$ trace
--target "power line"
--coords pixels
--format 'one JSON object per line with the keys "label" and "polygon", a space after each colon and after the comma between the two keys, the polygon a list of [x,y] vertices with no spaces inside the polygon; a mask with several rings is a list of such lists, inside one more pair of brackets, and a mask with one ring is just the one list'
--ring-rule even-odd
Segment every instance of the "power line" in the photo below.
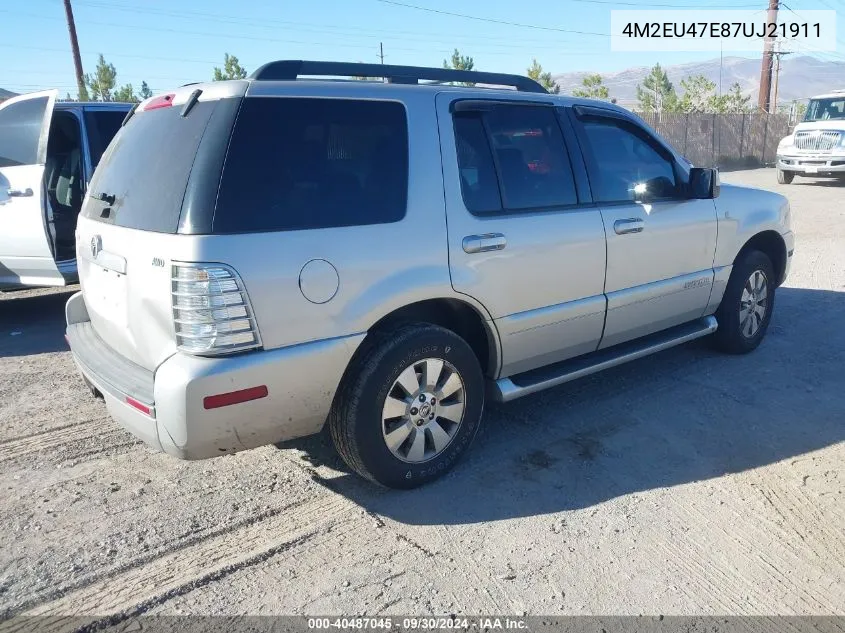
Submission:
{"label": "power line", "polygon": [[595,36],[608,37],[610,33],[602,33],[587,31],[576,30],[514,22],[459,13],[436,9],[398,2],[394,0],[376,0],[377,2],[407,8],[443,15],[484,22],[553,32],[570,33]]}
{"label": "power line", "polygon": [[[280,20],[269,18],[258,21],[240,16],[182,11],[171,11],[146,7],[142,8],[109,3],[95,0],[76,1],[77,5],[127,12],[138,14],[157,15],[200,21],[223,23],[230,26],[233,22],[237,24],[280,30],[276,25],[286,25],[282,30],[292,30],[298,32],[314,32],[325,34],[328,29],[341,32],[343,36],[356,37],[366,37],[369,33],[381,39],[408,40],[408,35],[421,36],[426,39],[418,40],[428,42],[432,36],[439,38],[444,42],[447,38],[453,40],[459,38],[462,42],[475,40],[495,42],[499,46],[505,46],[499,37],[487,37],[479,35],[454,34],[439,32],[427,32],[390,29],[362,29],[339,26]],[[538,42],[560,47],[560,40]],[[521,41],[537,44],[537,40],[527,38]],[[317,27],[312,29],[302,27]]]}
{"label": "power line", "polygon": [[[579,30],[515,22],[448,11],[399,2],[395,0],[375,0],[380,3],[443,15],[497,24],[545,31],[607,37],[614,37],[614,34]],[[642,3],[632,2],[611,2],[604,0],[575,0],[573,1],[601,4],[618,4],[645,8]],[[709,5],[705,8],[735,8],[748,7],[757,5]],[[688,5],[650,4],[648,6],[690,9]]]}
{"label": "power line", "polygon": [[[224,33],[219,33],[200,31],[193,31],[160,27],[151,27],[93,20],[87,20],[85,24],[100,26],[117,27],[132,30],[137,30],[157,32],[166,32],[181,35],[191,35],[216,38],[223,37],[253,41],[261,41],[281,44],[318,45],[316,46],[330,45],[347,48],[366,49],[372,49],[372,43],[360,44],[332,41],[308,41],[262,37]],[[393,50],[408,52],[434,52],[444,54],[450,54],[454,49],[450,48],[439,49],[406,47],[393,47]],[[56,17],[20,12],[16,12],[0,9],[1,13],[10,13],[40,19],[61,19]],[[505,51],[477,51],[482,54],[495,55],[507,55],[512,56],[513,53]],[[564,55],[582,55],[584,51],[554,53]]]}

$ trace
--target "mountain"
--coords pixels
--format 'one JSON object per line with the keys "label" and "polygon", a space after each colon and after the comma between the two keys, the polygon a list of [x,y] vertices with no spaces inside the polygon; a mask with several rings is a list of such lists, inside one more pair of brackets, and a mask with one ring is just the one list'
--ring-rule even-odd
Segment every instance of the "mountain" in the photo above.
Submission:
{"label": "mountain", "polygon": [[[778,99],[780,103],[806,99],[811,96],[837,89],[845,89],[845,62],[828,61],[808,56],[786,56],[782,56],[778,93]],[[722,61],[722,87],[725,92],[734,82],[739,83],[744,94],[752,96],[752,101],[756,102],[759,86],[761,58],[753,59],[737,57],[725,57]],[[636,104],[636,87],[650,71],[650,67],[638,67],[612,73],[600,73],[612,97],[616,97],[620,105],[632,106]],[[680,81],[688,76],[701,74],[719,85],[720,59],[715,59],[664,67],[677,92],[681,92]],[[561,86],[561,93],[567,94],[580,85],[583,77],[590,72],[573,72],[553,75],[554,80]]]}
{"label": "mountain", "polygon": [[1,88],[0,88],[0,101],[16,96],[18,94]]}

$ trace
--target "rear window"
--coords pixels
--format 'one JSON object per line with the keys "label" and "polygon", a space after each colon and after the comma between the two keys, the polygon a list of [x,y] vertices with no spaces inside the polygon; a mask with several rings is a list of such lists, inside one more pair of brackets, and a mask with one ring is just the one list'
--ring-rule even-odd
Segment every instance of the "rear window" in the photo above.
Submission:
{"label": "rear window", "polygon": [[[83,216],[127,228],[169,233],[175,233],[178,228],[183,198],[197,151],[205,129],[218,101],[199,101],[185,118],[180,115],[182,107],[169,107],[136,113],[118,133],[104,154],[90,184],[88,197],[82,211]],[[115,203],[108,205],[98,199],[102,194],[115,197]],[[112,210],[104,214],[106,206]]]}
{"label": "rear window", "polygon": [[36,164],[38,159],[37,153],[44,115],[48,102],[48,96],[21,101],[8,105],[0,111],[0,167]]}
{"label": "rear window", "polygon": [[223,172],[213,226],[213,233],[229,233],[298,230],[396,222],[404,217],[407,199],[408,175],[408,136],[405,108],[396,102],[337,99],[291,98],[249,98],[244,101],[235,126]]}
{"label": "rear window", "polygon": [[86,110],[84,115],[89,146],[92,167],[96,167],[110,142],[119,129],[127,113],[123,111],[103,110]]}

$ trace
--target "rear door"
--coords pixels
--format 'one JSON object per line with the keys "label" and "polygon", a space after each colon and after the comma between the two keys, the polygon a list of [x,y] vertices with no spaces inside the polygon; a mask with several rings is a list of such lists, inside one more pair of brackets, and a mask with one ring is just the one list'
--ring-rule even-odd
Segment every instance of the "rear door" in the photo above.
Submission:
{"label": "rear door", "polygon": [[45,214],[43,180],[50,126],[57,91],[53,90],[19,96],[0,104],[0,285],[64,285],[65,282],[54,261],[52,245],[48,236]]}
{"label": "rear door", "polygon": [[500,333],[503,361],[500,375],[511,375],[596,350],[601,337],[607,301],[603,295],[606,259],[605,234],[600,211],[590,202],[583,162],[571,150],[576,144],[567,121],[559,119],[553,102],[462,100],[446,93],[437,96],[448,225],[450,269],[454,288],[480,301],[490,312]]}

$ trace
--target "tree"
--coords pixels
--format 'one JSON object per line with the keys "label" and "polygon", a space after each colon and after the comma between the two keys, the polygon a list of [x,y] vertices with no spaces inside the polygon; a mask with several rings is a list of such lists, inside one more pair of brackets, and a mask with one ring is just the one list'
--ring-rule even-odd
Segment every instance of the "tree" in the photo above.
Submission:
{"label": "tree", "polygon": [[141,100],[146,99],[152,96],[152,91],[149,87],[146,81],[142,81],[139,96]]}
{"label": "tree", "polygon": [[247,71],[241,66],[237,57],[225,53],[223,69],[215,67],[213,73],[213,81],[219,81],[237,79],[243,79],[247,77]]}
{"label": "tree", "polygon": [[642,83],[637,85],[636,92],[640,110],[644,112],[662,112],[675,111],[677,104],[677,96],[673,86],[665,72],[658,63],[651,70]]}
{"label": "tree", "polygon": [[85,74],[85,83],[88,88],[91,99],[102,101],[113,101],[112,90],[114,89],[116,81],[116,70],[113,64],[106,63],[104,56],[100,54],[96,68],[93,75]]}
{"label": "tree", "polygon": [[114,92],[114,101],[125,102],[139,102],[140,98],[135,93],[132,84],[127,84]]}
{"label": "tree", "polygon": [[609,89],[603,84],[603,80],[600,74],[587,74],[582,80],[582,86],[574,89],[573,96],[594,99],[609,100]]}
{"label": "tree", "polygon": [[443,69],[453,69],[470,71],[474,69],[474,61],[472,57],[461,55],[458,49],[456,48],[453,53],[450,60],[443,59]]}
{"label": "tree", "polygon": [[746,113],[751,111],[751,97],[743,94],[739,83],[734,83],[728,92],[723,95],[719,100],[719,107],[717,111],[721,113]]}
{"label": "tree", "polygon": [[550,72],[544,72],[542,67],[535,58],[532,63],[532,64],[527,70],[527,76],[540,84],[551,93],[556,94],[560,93],[560,88],[554,81]]}
{"label": "tree", "polygon": [[688,113],[721,112],[723,99],[715,94],[716,84],[703,75],[695,75],[681,80],[680,84],[683,90],[683,94],[677,104],[678,111]]}

